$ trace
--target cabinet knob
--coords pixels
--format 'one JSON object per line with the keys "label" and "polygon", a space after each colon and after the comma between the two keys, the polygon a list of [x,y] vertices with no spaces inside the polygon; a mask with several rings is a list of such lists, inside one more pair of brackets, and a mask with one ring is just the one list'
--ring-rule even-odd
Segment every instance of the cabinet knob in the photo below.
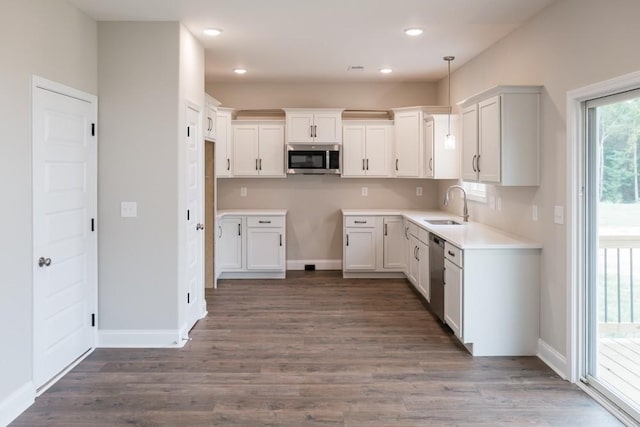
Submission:
{"label": "cabinet knob", "polygon": [[40,257],[38,261],[38,266],[41,267],[46,267],[50,266],[52,262],[51,258]]}

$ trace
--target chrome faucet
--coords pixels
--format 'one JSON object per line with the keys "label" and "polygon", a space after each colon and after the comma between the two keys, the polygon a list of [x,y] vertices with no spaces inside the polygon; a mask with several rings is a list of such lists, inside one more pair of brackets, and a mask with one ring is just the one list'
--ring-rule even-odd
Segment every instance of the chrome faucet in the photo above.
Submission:
{"label": "chrome faucet", "polygon": [[444,204],[446,206],[448,206],[449,202],[449,194],[452,189],[457,188],[461,190],[463,194],[464,203],[463,210],[463,215],[462,215],[464,222],[468,222],[469,214],[468,215],[467,195],[465,190],[462,186],[458,185],[451,185],[447,190],[445,195]]}

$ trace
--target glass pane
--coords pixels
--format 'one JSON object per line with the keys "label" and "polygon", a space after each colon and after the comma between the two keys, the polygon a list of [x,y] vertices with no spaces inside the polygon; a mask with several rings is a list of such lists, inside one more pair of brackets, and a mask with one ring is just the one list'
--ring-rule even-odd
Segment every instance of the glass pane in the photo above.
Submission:
{"label": "glass pane", "polygon": [[588,301],[589,335],[588,339],[589,375],[615,397],[623,399],[632,407],[640,408],[640,181],[639,177],[640,113],[640,97],[607,103],[600,99],[597,106],[588,109],[588,192],[589,206],[587,211],[589,258],[592,262],[587,268],[591,283]]}

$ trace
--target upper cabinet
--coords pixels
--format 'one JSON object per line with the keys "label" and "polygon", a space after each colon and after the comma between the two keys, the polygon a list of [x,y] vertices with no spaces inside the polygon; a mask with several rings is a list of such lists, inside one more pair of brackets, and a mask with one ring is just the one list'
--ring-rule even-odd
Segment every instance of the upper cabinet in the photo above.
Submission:
{"label": "upper cabinet", "polygon": [[[431,152],[427,154],[425,135],[425,120],[429,115],[440,114],[445,114],[449,112],[449,107],[434,106],[430,107],[411,107],[394,109],[395,137],[395,158],[393,164],[393,168],[397,177],[414,178],[438,178],[434,176],[428,176],[427,171],[429,160],[434,171],[438,169],[435,164],[437,160],[434,156],[434,147],[440,142],[436,140],[435,126],[430,130],[429,141]],[[442,172],[443,178],[457,173],[457,166],[454,173],[445,172],[446,168],[443,163]]]}
{"label": "upper cabinet", "polygon": [[216,138],[214,146],[215,146],[215,173],[217,177],[232,177],[232,163],[231,159],[232,151],[232,130],[231,126],[232,114],[233,109],[227,108],[219,107],[216,113]]}
{"label": "upper cabinet", "polygon": [[203,122],[203,134],[205,140],[216,140],[217,121],[216,117],[218,108],[220,104],[216,99],[205,93],[205,98],[204,102],[205,106],[205,116]]}
{"label": "upper cabinet", "polygon": [[284,158],[284,124],[280,122],[269,122],[261,123],[236,121],[233,125],[233,177],[253,177],[257,176],[278,177],[285,177]]}
{"label": "upper cabinet", "polygon": [[539,186],[540,102],[541,86],[498,86],[459,103],[462,109],[462,176],[464,181],[477,181],[507,186]]}
{"label": "upper cabinet", "polygon": [[342,150],[343,158],[342,177],[389,177],[392,152],[393,130],[392,122],[379,122],[367,123],[359,122],[345,122],[343,129],[343,145]]}
{"label": "upper cabinet", "polygon": [[[460,152],[458,138],[458,118],[456,115],[438,114],[436,115],[429,115],[425,117],[424,122],[425,160],[425,177],[433,179],[458,179],[460,175],[460,161],[459,154]],[[452,143],[447,144],[445,136],[450,132],[455,138]]]}
{"label": "upper cabinet", "polygon": [[341,144],[342,140],[342,109],[284,109],[286,116],[287,138],[287,143],[294,144],[308,143],[309,144]]}

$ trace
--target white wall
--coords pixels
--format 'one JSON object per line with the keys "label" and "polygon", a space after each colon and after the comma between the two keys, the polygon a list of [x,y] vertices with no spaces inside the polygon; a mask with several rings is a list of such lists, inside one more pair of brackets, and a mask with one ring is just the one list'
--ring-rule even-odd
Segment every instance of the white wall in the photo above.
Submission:
{"label": "white wall", "polygon": [[[0,134],[0,195],[3,202],[0,211],[0,320],[0,340],[2,347],[0,354],[0,408],[7,398],[32,379],[32,269],[35,256],[32,252],[31,213],[32,209],[31,172],[31,75],[35,74],[93,94],[97,94],[97,28],[95,22],[62,0],[3,0],[0,4],[0,55],[2,62],[0,69]],[[0,424],[4,415],[0,409]]]}
{"label": "white wall", "polygon": [[[176,330],[178,326],[178,312],[176,301],[178,282],[178,148],[180,23],[175,22],[153,23],[129,22],[100,22],[98,26],[99,84],[99,178],[99,326],[100,330]],[[120,218],[121,201],[135,201],[138,205],[138,218]]]}
{"label": "white wall", "polygon": [[[640,38],[640,27],[637,22],[640,12],[640,3],[636,0],[559,0],[525,25],[455,71],[452,77],[452,99],[456,102],[497,84],[528,84],[545,85],[542,100],[541,186],[537,188],[504,188],[489,186],[489,193],[503,197],[503,208],[501,212],[489,209],[487,205],[471,203],[470,214],[472,219],[540,241],[544,244],[542,268],[540,328],[542,340],[566,357],[567,311],[567,243],[565,226],[553,224],[553,205],[567,206],[566,181],[567,149],[566,120],[566,95],[567,91],[635,71],[640,70],[640,57],[637,53],[637,42]],[[439,99],[446,104],[447,82],[445,78],[439,85]],[[531,221],[531,207],[534,203],[539,206],[539,222]],[[439,186],[441,195],[450,181]],[[460,206],[451,206],[457,213]]]}
{"label": "white wall", "polygon": [[[275,208],[288,210],[287,225],[287,260],[342,260],[342,225],[341,208],[375,208],[428,209],[436,206],[437,184],[433,180],[395,179],[365,179],[341,178],[333,176],[291,176],[285,179],[218,179],[218,209],[243,208]],[[239,109],[252,109],[294,107],[315,107],[320,108],[339,107],[351,109],[374,109],[387,110],[398,107],[436,104],[435,84],[427,83],[367,84],[321,83],[308,84],[292,83],[264,84],[216,83],[207,83],[207,92],[227,106]],[[247,187],[248,197],[240,197],[240,187]],[[364,186],[368,187],[368,197],[362,197],[360,189]],[[423,196],[416,196],[416,186],[423,186]]]}

